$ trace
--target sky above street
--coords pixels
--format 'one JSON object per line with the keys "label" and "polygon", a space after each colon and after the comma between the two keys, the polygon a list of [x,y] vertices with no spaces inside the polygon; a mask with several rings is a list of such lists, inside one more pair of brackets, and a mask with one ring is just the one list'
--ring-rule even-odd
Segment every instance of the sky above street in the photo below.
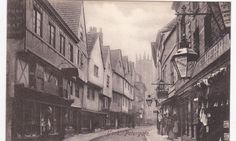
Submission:
{"label": "sky above street", "polygon": [[165,26],[169,22],[175,17],[174,11],[171,8],[172,2],[119,2],[115,1],[111,2],[107,1],[85,1],[85,7],[86,25],[88,30],[92,26],[99,28],[102,28],[104,39],[104,45],[110,45],[111,49],[121,49],[123,54],[124,55],[128,55],[130,60],[135,61],[136,53],[138,56],[145,53],[151,57],[151,42],[155,40],[158,30]]}

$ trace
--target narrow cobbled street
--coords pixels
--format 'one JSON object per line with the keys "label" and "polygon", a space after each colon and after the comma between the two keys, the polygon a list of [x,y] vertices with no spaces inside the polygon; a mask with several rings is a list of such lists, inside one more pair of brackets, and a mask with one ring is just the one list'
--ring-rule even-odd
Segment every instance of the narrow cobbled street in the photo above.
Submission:
{"label": "narrow cobbled street", "polygon": [[112,133],[110,135],[108,130],[107,134],[108,133],[106,136],[100,137],[96,139],[92,140],[93,141],[112,141],[110,140],[115,141],[133,141],[131,140],[140,141],[146,141],[146,136],[150,135],[149,134],[150,129],[151,131],[151,127],[137,127],[137,128],[124,131]]}

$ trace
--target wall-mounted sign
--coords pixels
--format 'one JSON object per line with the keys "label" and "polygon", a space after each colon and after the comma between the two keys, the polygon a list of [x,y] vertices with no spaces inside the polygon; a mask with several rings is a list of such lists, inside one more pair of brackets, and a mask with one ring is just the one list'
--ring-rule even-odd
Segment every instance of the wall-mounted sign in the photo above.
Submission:
{"label": "wall-mounted sign", "polygon": [[163,99],[168,98],[168,90],[157,90],[157,94],[158,98]]}
{"label": "wall-mounted sign", "polygon": [[25,0],[8,0],[8,2],[7,7],[8,5],[7,12],[7,37],[10,38],[22,38],[24,33],[25,21],[25,11],[26,13],[24,6],[25,8]]}
{"label": "wall-mounted sign", "polygon": [[225,26],[228,27],[230,27],[230,24],[231,20],[230,22],[231,16],[230,14],[231,10],[231,6],[230,2],[219,2],[220,9],[221,11]]}
{"label": "wall-mounted sign", "polygon": [[222,39],[209,50],[205,53],[206,54],[202,56],[196,64],[195,69],[193,75],[194,76],[204,69],[209,65],[212,63],[227,51],[230,49],[230,41],[229,34],[226,35],[222,38],[224,39]]}

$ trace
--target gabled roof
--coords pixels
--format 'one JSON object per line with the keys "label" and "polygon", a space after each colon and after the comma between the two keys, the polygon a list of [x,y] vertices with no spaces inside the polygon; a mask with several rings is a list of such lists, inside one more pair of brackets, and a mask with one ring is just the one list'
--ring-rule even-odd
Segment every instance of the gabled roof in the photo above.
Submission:
{"label": "gabled roof", "polygon": [[[128,56],[123,56],[122,59],[123,66],[124,68],[124,72],[126,73],[128,73],[129,69],[128,60]],[[126,64],[127,64],[127,65],[126,66]],[[126,69],[126,67],[127,67],[127,68]],[[128,72],[126,72],[126,71],[127,71]],[[126,74],[125,73],[125,75],[126,75]]]}
{"label": "gabled roof", "polygon": [[113,70],[114,70],[115,72],[116,68],[118,61],[119,57],[121,54],[121,50],[119,49],[115,49],[117,50],[111,50],[111,65]]}
{"label": "gabled roof", "polygon": [[106,62],[107,58],[110,48],[109,46],[104,46],[103,45],[102,50],[103,64],[105,68],[105,62],[106,64],[105,60]]}
{"label": "gabled roof", "polygon": [[163,35],[165,39],[166,35],[166,34],[170,33],[172,29],[176,26],[177,22],[177,18],[172,19],[166,26],[165,26],[160,30],[158,31],[156,39],[156,47],[159,48],[163,39]]}
{"label": "gabled roof", "polygon": [[82,13],[82,5],[83,5],[82,1],[78,0],[48,0],[54,8],[59,14],[70,28],[74,33],[77,37],[78,35],[79,26],[80,22],[80,18]]}
{"label": "gabled roof", "polygon": [[93,49],[96,42],[99,36],[99,33],[98,33],[91,32],[87,33],[87,47],[88,55],[90,56],[92,49]]}
{"label": "gabled roof", "polygon": [[151,43],[151,49],[153,54],[152,54],[155,66],[157,65],[156,58],[157,58],[156,54],[159,49],[160,51],[160,47],[161,47],[163,43],[171,33],[175,27],[177,23],[177,18],[172,19],[166,26],[165,26],[160,30],[158,32],[156,37],[156,41]]}

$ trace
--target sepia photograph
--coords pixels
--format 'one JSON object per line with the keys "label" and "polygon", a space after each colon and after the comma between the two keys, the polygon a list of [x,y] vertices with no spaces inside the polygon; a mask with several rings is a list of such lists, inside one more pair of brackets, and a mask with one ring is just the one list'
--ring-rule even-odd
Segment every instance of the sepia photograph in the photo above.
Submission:
{"label": "sepia photograph", "polygon": [[230,116],[231,90],[231,35],[231,1],[166,1],[144,0],[7,0],[6,17],[6,80],[6,92],[2,95],[6,95],[5,133],[5,141],[230,141],[231,125]]}

